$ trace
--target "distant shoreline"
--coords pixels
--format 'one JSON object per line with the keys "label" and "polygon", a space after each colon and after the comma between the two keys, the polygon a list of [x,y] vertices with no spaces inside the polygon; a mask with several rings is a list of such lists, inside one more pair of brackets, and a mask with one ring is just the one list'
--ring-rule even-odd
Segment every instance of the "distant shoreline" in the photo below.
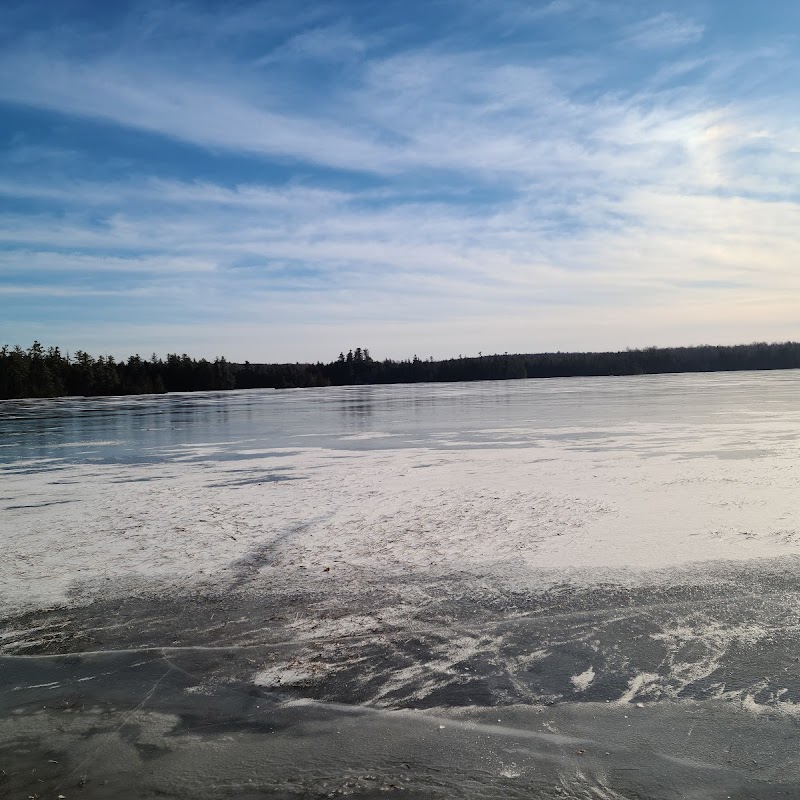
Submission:
{"label": "distant shoreline", "polygon": [[458,382],[570,377],[598,377],[800,369],[800,342],[639,349],[626,351],[479,355],[440,360],[413,358],[401,360],[375,360],[367,349],[357,348],[329,363],[262,364],[232,363],[223,358],[195,360],[186,355],[169,354],[166,358],[132,356],[126,361],[116,361],[112,356],[93,357],[81,350],[70,356],[53,347],[46,349],[36,341],[27,351],[20,347],[0,349],[0,400],[74,396],[118,396],[180,392],[268,388],[281,389],[335,386]]}

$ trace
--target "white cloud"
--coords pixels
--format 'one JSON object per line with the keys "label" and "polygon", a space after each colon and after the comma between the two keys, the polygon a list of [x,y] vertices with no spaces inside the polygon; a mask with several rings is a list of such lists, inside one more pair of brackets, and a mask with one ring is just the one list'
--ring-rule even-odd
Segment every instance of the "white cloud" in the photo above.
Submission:
{"label": "white cloud", "polygon": [[626,41],[635,46],[642,49],[679,47],[696,43],[702,38],[705,26],[689,18],[683,18],[669,12],[663,12],[659,14],[628,26],[626,33]]}
{"label": "white cloud", "polygon": [[352,32],[346,25],[341,23],[311,28],[298,33],[272,51],[257,59],[254,63],[257,67],[284,62],[301,62],[311,60],[322,62],[347,61],[360,56],[366,51],[366,43]]}
{"label": "white cloud", "polygon": [[[638,110],[631,100],[610,94],[577,100],[569,94],[580,71],[573,62],[569,80],[562,78],[563,64],[533,66],[499,62],[490,54],[411,51],[365,63],[362,83],[331,97],[286,108],[286,99],[265,90],[250,76],[235,81],[217,69],[213,81],[181,74],[152,62],[145,69],[120,57],[102,57],[88,64],[26,50],[19,50],[0,57],[0,74],[15,77],[0,82],[0,99],[110,121],[201,145],[389,176],[412,170],[430,169],[535,176],[547,171],[576,171],[596,168],[604,160],[625,161],[631,154],[613,151],[620,120],[647,113],[652,122],[668,114],[681,115],[681,108],[660,107],[656,112]],[[654,136],[643,143],[653,145]]]}
{"label": "white cloud", "polygon": [[514,30],[531,26],[537,26],[545,22],[553,22],[563,17],[596,18],[608,16],[611,5],[600,0],[551,0],[535,4],[525,0],[488,0],[474,4],[495,24],[506,29]]}
{"label": "white cloud", "polygon": [[[618,218],[618,224],[583,225],[578,231],[558,228],[559,208],[549,210],[524,197],[489,215],[476,212],[467,215],[445,204],[424,203],[360,208],[350,194],[327,200],[323,217],[299,195],[283,208],[279,217],[264,219],[262,200],[253,188],[249,207],[239,202],[229,215],[207,205],[206,196],[226,193],[209,185],[192,202],[191,185],[178,195],[185,198],[182,210],[159,205],[157,186],[137,214],[115,215],[99,233],[78,219],[60,228],[45,219],[16,221],[14,237],[40,245],[40,249],[2,257],[0,270],[23,265],[28,274],[71,268],[93,284],[91,274],[112,271],[139,273],[139,286],[172,297],[188,271],[199,294],[219,297],[218,312],[234,317],[286,314],[288,290],[297,317],[322,321],[331,316],[415,321],[430,315],[447,318],[466,309],[480,318],[502,312],[508,319],[523,318],[541,303],[581,308],[591,317],[602,306],[636,304],[652,308],[700,297],[744,300],[760,295],[765,302],[800,290],[800,277],[794,267],[800,208],[796,203],[688,194],[632,187],[616,199],[595,197],[572,209],[582,221]],[[132,258],[107,253],[146,243],[148,255]],[[84,249],[79,255],[42,251],[41,247],[63,248],[67,243]]]}
{"label": "white cloud", "polygon": [[[748,63],[744,55],[664,63],[634,91],[597,83],[598,72],[611,72],[613,56],[576,56],[523,60],[492,48],[416,47],[377,57],[345,28],[321,24],[286,40],[256,70],[212,52],[205,73],[176,59],[115,50],[80,59],[56,48],[48,55],[22,42],[0,57],[0,98],[162,134],[180,141],[302,165],[302,174],[286,185],[175,180],[149,174],[120,181],[51,179],[59,157],[68,165],[75,155],[67,149],[50,153],[48,170],[38,174],[30,157],[15,162],[15,174],[0,181],[0,194],[38,204],[36,213],[9,212],[0,217],[1,271],[9,295],[106,296],[109,319],[115,326],[145,310],[152,327],[130,327],[146,350],[174,335],[174,347],[201,355],[225,349],[232,358],[324,358],[319,342],[334,342],[335,351],[355,341],[395,356],[418,352],[440,356],[466,351],[557,349],[786,337],[795,314],[790,301],[800,289],[795,262],[799,218],[797,138],[785,111],[738,99],[717,90]],[[354,79],[296,102],[269,66],[326,55],[353,59]],[[665,13],[625,30],[628,42],[644,48],[670,48],[700,40],[703,26]],[[368,189],[358,178],[325,183],[315,164],[371,175]],[[175,312],[214,322],[212,334],[169,324]],[[48,328],[70,346],[92,347],[92,337],[79,343],[61,322]],[[265,353],[260,342],[278,335],[286,344],[282,356]],[[558,2],[538,7],[541,14],[567,14],[572,5]],[[663,88],[697,70],[705,81]],[[112,274],[124,275],[125,289],[108,289]]]}
{"label": "white cloud", "polygon": [[0,59],[0,72],[9,77],[0,84],[0,100],[109,121],[201,145],[286,157],[338,167],[356,168],[358,164],[377,173],[392,169],[393,155],[391,150],[348,129],[346,124],[316,116],[303,116],[270,108],[269,98],[259,99],[255,86],[249,91],[231,83],[182,76],[113,58],[81,63],[31,50],[5,53]]}
{"label": "white cloud", "polygon": [[[55,250],[39,250],[15,249],[0,252],[0,274],[7,273],[26,274],[33,277],[36,273],[67,272],[85,276],[95,273],[119,273],[174,274],[214,272],[217,268],[217,263],[199,255],[192,257],[177,257],[162,253],[156,256],[121,257],[114,255],[80,252],[66,252]],[[61,244],[61,239],[45,239],[45,243],[56,246]]]}

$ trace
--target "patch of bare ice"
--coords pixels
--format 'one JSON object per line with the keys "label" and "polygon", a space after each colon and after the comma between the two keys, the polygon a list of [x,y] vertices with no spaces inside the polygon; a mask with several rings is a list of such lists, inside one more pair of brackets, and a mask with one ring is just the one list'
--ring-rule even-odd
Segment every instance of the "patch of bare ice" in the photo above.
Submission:
{"label": "patch of bare ice", "polygon": [[[684,624],[668,628],[650,637],[665,644],[667,651],[664,663],[667,668],[668,679],[662,677],[660,689],[663,694],[677,698],[683,689],[714,674],[721,666],[732,645],[754,648],[761,642],[770,638],[773,632],[762,625],[700,620],[696,625]],[[725,691],[724,684],[720,683],[716,691],[716,696],[730,695]]]}

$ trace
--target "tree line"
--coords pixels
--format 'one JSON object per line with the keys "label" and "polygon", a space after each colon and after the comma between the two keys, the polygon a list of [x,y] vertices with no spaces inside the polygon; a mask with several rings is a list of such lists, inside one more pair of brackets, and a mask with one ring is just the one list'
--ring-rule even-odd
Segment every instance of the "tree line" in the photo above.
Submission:
{"label": "tree line", "polygon": [[755,343],[746,345],[632,349],[614,352],[507,354],[463,356],[438,361],[418,358],[374,360],[366,348],[356,348],[328,363],[263,364],[231,363],[220,357],[212,361],[175,354],[144,359],[138,355],[117,362],[112,356],[93,357],[82,351],[66,355],[57,347],[44,348],[38,341],[28,348],[3,346],[0,350],[0,399],[31,397],[123,395],[171,392],[263,388],[279,389],[339,385],[462,381],[589,376],[789,369],[800,368],[800,343]]}
{"label": "tree line", "polygon": [[153,355],[149,360],[136,355],[124,361],[117,361],[111,356],[94,357],[83,351],[76,351],[72,356],[62,353],[58,347],[44,348],[38,341],[26,350],[18,346],[0,348],[0,399],[32,397],[126,395],[187,391],[233,389],[235,384],[232,366],[222,357],[210,362],[204,359],[195,360],[186,355],[169,354],[164,360]]}

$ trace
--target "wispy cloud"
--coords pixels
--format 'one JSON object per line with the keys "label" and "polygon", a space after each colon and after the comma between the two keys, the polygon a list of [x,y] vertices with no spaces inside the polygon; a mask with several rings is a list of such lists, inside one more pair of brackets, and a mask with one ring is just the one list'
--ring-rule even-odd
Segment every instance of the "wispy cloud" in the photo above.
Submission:
{"label": "wispy cloud", "polygon": [[680,47],[698,42],[702,37],[705,29],[703,25],[689,18],[680,17],[670,12],[663,12],[657,15],[635,23],[628,26],[626,30],[626,40],[636,47],[644,49],[653,48],[665,48]]}
{"label": "wispy cloud", "polygon": [[365,42],[351,31],[347,25],[340,23],[333,25],[325,25],[300,32],[281,44],[271,52],[260,57],[253,63],[259,67],[288,61],[293,62],[303,62],[309,60],[324,62],[348,61],[357,58],[363,54],[367,46]]}

